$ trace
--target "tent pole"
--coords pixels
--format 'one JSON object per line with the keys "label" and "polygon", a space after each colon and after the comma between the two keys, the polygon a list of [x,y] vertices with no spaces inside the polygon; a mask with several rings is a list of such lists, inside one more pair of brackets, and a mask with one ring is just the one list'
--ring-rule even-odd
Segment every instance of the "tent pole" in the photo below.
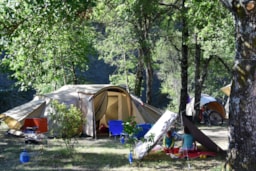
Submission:
{"label": "tent pole", "polygon": [[94,102],[92,99],[92,105],[93,119],[93,126],[95,141],[97,138],[97,134],[96,125],[95,112]]}

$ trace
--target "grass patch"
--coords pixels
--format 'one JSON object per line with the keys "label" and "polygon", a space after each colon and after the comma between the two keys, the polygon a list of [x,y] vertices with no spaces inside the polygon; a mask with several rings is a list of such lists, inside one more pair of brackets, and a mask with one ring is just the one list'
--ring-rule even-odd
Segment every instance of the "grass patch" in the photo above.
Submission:
{"label": "grass patch", "polygon": [[[52,170],[73,171],[85,170],[106,171],[110,170],[111,171],[119,170],[126,171],[137,171],[170,170],[174,171],[177,170],[201,170],[220,171],[225,160],[224,156],[209,157],[205,159],[174,159],[162,152],[152,153],[147,156],[140,161],[134,161],[130,166],[128,159],[129,150],[128,146],[122,145],[117,139],[106,137],[100,137],[96,140],[88,138],[79,138],[74,148],[75,152],[71,155],[66,151],[65,145],[62,140],[56,139],[49,139],[48,144],[42,145],[25,145],[24,139],[5,135],[6,129],[1,129],[0,132],[1,139],[0,146],[0,160],[1,170],[37,171],[41,170],[48,171]],[[25,147],[31,156],[30,162],[23,164],[19,162],[19,155]]]}

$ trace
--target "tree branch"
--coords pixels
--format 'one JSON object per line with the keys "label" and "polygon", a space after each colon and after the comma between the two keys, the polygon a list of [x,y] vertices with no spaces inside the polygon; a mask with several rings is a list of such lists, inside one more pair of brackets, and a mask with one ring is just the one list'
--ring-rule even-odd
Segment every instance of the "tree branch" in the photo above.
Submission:
{"label": "tree branch", "polygon": [[216,55],[215,56],[224,66],[227,70],[228,72],[232,72],[230,68],[225,62],[222,58]]}
{"label": "tree branch", "polygon": [[210,56],[204,63],[202,74],[202,78],[201,81],[202,79],[201,85],[203,85],[206,77],[208,73],[208,67],[210,62],[213,58],[213,56]]}
{"label": "tree branch", "polygon": [[8,25],[3,22],[0,22],[0,25],[4,26],[3,27],[3,31],[4,29],[5,34],[10,35],[21,25],[27,20],[25,19],[23,20],[19,21],[21,22],[13,23],[13,24],[8,26]]}
{"label": "tree branch", "polygon": [[180,10],[180,6],[176,4],[180,1],[178,0],[176,0],[174,3],[168,4],[161,2],[157,3],[161,6],[169,7],[164,10],[158,13],[154,16],[152,20],[153,22],[157,19],[159,19],[163,14],[167,14],[168,12],[174,10],[172,9]]}
{"label": "tree branch", "polygon": [[220,1],[230,12],[232,9],[232,0],[220,0]]}
{"label": "tree branch", "polygon": [[176,2],[169,4],[161,2],[159,2],[159,5],[164,6],[170,7],[176,9],[178,9],[179,11],[180,7],[181,6],[176,5],[179,1],[180,0],[176,0]]}

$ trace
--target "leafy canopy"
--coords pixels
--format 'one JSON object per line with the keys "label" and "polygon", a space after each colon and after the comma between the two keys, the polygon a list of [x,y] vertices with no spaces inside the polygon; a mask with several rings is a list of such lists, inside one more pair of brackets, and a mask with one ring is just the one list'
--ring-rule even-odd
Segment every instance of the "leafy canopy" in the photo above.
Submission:
{"label": "leafy canopy", "polygon": [[63,84],[74,83],[78,80],[76,70],[77,68],[82,71],[87,69],[88,55],[94,54],[94,50],[92,45],[95,34],[91,24],[87,21],[90,13],[88,9],[94,4],[92,2],[79,0],[75,1],[28,1],[18,1],[1,1],[0,6],[5,7],[0,10],[1,19],[0,20],[0,27],[2,28],[1,37],[1,49],[7,51],[7,55],[2,64],[8,66],[13,72],[13,76],[18,82],[22,89],[26,89],[30,87],[34,88],[40,92],[48,91],[52,87],[57,87],[63,85]]}

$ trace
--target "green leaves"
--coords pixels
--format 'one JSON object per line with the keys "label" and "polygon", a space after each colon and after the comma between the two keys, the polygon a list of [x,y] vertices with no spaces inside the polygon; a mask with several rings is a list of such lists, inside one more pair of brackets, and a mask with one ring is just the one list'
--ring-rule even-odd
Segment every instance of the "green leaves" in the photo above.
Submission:
{"label": "green leaves", "polygon": [[[87,8],[91,7],[91,1],[58,1],[54,0],[42,1],[20,1],[16,0],[14,4],[10,4],[2,2],[5,10],[0,10],[1,14],[8,14],[0,16],[4,16],[0,22],[0,27],[4,28],[1,36],[3,49],[8,51],[8,58],[6,58],[4,64],[10,68],[14,73],[13,78],[17,80],[22,89],[26,89],[31,87],[42,93],[46,90],[53,90],[45,87],[46,85],[49,87],[57,87],[67,83],[76,84],[78,79],[75,68],[82,71],[87,69],[88,55],[94,54],[94,49],[92,45],[94,37],[94,31],[91,26],[86,17],[90,15]],[[45,85],[43,89],[41,85]]]}
{"label": "green leaves", "polygon": [[[7,56],[2,62],[5,68],[9,68],[13,77],[24,90],[31,87],[42,93],[50,91],[64,84],[73,84],[82,83],[77,71],[82,72],[88,70],[88,56],[98,54],[100,59],[104,59],[105,63],[115,67],[115,72],[110,74],[109,78],[112,84],[118,85],[123,84],[128,84],[130,90],[137,88],[135,92],[141,92],[141,86],[145,81],[145,74],[153,66],[155,75],[162,81],[162,92],[167,93],[172,101],[174,106],[178,106],[180,84],[180,78],[181,34],[181,16],[185,16],[188,23],[189,35],[188,39],[184,41],[189,47],[189,76],[193,77],[195,34],[202,50],[202,61],[207,60],[213,55],[218,56],[231,64],[234,51],[234,41],[233,37],[234,29],[231,15],[220,5],[218,0],[208,1],[196,0],[186,1],[186,11],[180,11],[181,1],[175,1],[171,0],[160,3],[156,0],[120,0],[110,1],[68,0],[64,1],[52,0],[23,0],[15,0],[11,1],[3,0],[0,4],[0,29],[1,33],[0,50],[7,50]],[[213,73],[209,76],[209,80],[219,80],[226,77],[226,74],[217,74]],[[215,63],[218,70],[222,68],[219,63]],[[146,82],[149,90],[151,82]],[[190,81],[192,91],[194,83]],[[210,72],[216,72],[211,67]]]}
{"label": "green leaves", "polygon": [[51,103],[53,108],[53,112],[51,113],[49,117],[52,123],[54,123],[51,132],[54,136],[61,137],[64,141],[69,152],[72,152],[72,150],[74,146],[72,144],[72,140],[74,140],[74,137],[78,135],[82,132],[82,128],[85,122],[85,119],[82,113],[78,108],[73,105],[69,106],[69,107],[65,104],[60,104],[57,100],[53,100]]}
{"label": "green leaves", "polygon": [[136,137],[135,136],[140,130],[141,132],[141,128],[137,127],[137,122],[136,124],[135,117],[133,116],[131,116],[127,119],[129,120],[124,121],[123,125],[124,131],[127,135],[128,134],[126,143],[128,143],[130,147],[130,151],[132,150],[133,146],[137,141]]}

